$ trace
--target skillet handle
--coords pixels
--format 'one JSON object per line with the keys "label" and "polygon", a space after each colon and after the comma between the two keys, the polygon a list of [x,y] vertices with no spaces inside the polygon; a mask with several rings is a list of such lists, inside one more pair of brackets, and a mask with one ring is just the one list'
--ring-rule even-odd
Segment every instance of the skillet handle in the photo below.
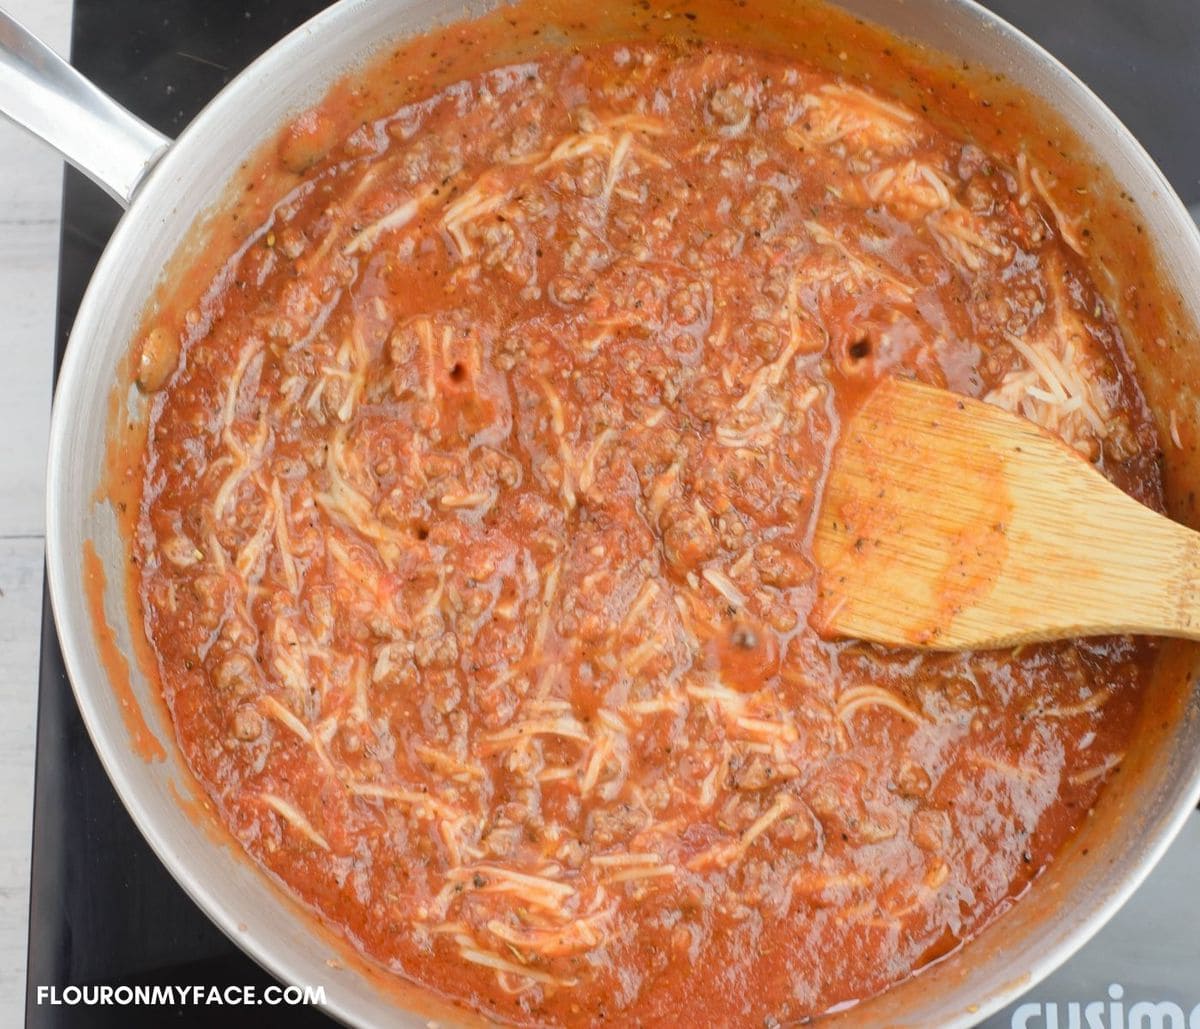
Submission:
{"label": "skillet handle", "polygon": [[125,207],[130,205],[137,188],[171,141],[111,99],[4,12],[0,10],[0,112],[53,147]]}

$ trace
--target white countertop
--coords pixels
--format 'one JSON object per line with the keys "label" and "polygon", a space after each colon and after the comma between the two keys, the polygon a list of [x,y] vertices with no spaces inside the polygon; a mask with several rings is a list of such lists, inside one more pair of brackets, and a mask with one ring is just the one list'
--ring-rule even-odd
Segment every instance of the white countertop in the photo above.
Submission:
{"label": "white countertop", "polygon": [[[54,339],[62,173],[59,157],[0,117],[0,374],[5,384],[4,434],[0,434],[0,709],[5,713],[0,722],[0,807],[0,1025],[13,1026],[23,1024],[32,798],[44,542],[43,487]],[[4,9],[63,54],[69,45],[71,0],[2,0]]]}

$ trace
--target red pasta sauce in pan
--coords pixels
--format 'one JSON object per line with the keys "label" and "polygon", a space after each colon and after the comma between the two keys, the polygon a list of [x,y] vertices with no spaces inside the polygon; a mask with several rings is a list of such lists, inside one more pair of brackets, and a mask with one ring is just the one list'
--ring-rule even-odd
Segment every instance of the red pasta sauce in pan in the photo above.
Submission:
{"label": "red pasta sauce in pan", "polygon": [[303,173],[217,278],[155,386],[136,550],[147,629],[185,758],[248,853],[367,954],[403,976],[492,1017],[524,1024],[774,1024],[875,994],[959,945],[1012,903],[1071,833],[1121,761],[1150,660],[1147,644],[1122,637],[952,656],[820,640],[807,621],[817,588],[809,535],[842,414],[880,377],[913,376],[1014,410],[1055,432],[1141,501],[1161,506],[1155,437],[1109,310],[1086,275],[1079,230],[1056,203],[1056,176],[1022,155],[1007,163],[859,82],[744,48],[633,41],[585,48],[483,73],[360,127],[320,158],[306,153],[317,122],[303,118],[280,145],[279,161]]}

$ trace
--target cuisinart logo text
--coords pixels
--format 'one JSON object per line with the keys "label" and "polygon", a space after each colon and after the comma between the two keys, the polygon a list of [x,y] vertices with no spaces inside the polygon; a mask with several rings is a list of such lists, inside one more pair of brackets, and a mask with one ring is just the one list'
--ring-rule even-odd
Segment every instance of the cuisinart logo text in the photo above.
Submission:
{"label": "cuisinart logo text", "polygon": [[1108,1000],[1087,1002],[1025,1002],[1013,1010],[1011,1022],[1012,1029],[1200,1029],[1200,1002],[1188,1010],[1173,1001],[1150,1001],[1142,1000],[1125,1002],[1124,989],[1119,983],[1108,987]]}

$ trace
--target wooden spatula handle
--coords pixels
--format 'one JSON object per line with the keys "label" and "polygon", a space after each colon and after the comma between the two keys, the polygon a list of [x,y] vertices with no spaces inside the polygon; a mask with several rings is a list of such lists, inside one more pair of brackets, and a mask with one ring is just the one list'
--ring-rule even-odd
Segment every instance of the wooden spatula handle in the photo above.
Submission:
{"label": "wooden spatula handle", "polygon": [[1037,640],[1114,633],[1144,633],[1200,638],[1200,536],[1145,507],[1119,490],[1079,455],[1035,425],[986,404],[915,383],[881,384],[851,421],[836,453],[814,547],[821,572],[821,594],[812,620],[820,631],[933,649],[984,648]]}
{"label": "wooden spatula handle", "polygon": [[1028,638],[1043,638],[1051,631],[1056,637],[1122,633],[1180,636],[1200,640],[1200,535],[1135,502],[1089,466],[1080,469],[1077,457],[1068,453],[1065,458],[1076,465],[1072,475],[1085,475],[1091,482],[1074,484],[1072,519],[1062,521],[1061,549],[1033,545],[1034,540],[1046,541],[1044,526],[1035,525],[1028,536],[1022,536],[1025,519],[1014,518],[1013,549],[1022,554],[1027,541],[1033,553],[1010,563],[996,587],[1010,593],[1014,617],[1025,608]]}

